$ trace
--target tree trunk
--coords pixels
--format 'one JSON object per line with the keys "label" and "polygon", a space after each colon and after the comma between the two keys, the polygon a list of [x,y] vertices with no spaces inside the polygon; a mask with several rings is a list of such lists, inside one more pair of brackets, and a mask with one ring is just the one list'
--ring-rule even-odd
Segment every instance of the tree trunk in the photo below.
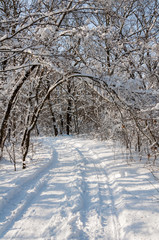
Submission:
{"label": "tree trunk", "polygon": [[67,85],[68,97],[67,102],[68,106],[67,106],[66,121],[66,132],[68,136],[70,134],[70,130],[71,116],[71,101],[70,96],[69,96],[71,92],[71,89],[70,80]]}
{"label": "tree trunk", "polygon": [[52,107],[50,99],[50,93],[48,96],[48,103],[51,115],[53,123],[54,135],[57,136],[58,136],[58,131],[56,123],[56,119],[54,113],[52,109]]}
{"label": "tree trunk", "polygon": [[27,70],[23,78],[19,80],[14,90],[13,91],[8,103],[4,116],[0,129],[0,150],[1,150],[0,154],[0,158],[2,157],[3,153],[4,144],[6,139],[7,129],[8,121],[14,102],[14,101],[17,95],[23,84],[28,78],[33,70],[34,70],[37,65],[33,65],[28,71]]}

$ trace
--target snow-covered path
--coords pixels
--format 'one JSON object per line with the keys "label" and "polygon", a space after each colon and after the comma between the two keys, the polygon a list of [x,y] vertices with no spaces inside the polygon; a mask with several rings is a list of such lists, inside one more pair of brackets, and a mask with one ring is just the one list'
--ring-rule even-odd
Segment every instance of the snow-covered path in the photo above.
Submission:
{"label": "snow-covered path", "polygon": [[35,165],[30,165],[26,171],[8,172],[4,168],[0,168],[2,178],[0,181],[1,186],[0,193],[0,239],[10,239],[23,240],[21,239],[68,240],[74,239],[81,240],[143,240],[159,240],[159,195],[158,191],[159,187],[159,183],[147,169],[139,167],[135,164],[129,165],[125,162],[124,157],[121,151],[115,153],[111,143],[103,143],[96,141],[67,137],[55,138],[46,138],[40,139],[43,147],[39,151],[39,166]]}

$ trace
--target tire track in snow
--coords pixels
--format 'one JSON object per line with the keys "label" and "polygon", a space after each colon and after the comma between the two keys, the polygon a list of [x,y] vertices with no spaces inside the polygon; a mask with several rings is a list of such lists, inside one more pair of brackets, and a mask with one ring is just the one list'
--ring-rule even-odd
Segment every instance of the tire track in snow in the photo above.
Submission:
{"label": "tire track in snow", "polygon": [[[102,216],[101,218],[101,226],[102,224],[103,228],[107,226],[106,225],[107,220],[105,219],[106,217],[111,217],[113,226],[114,238],[112,239],[119,240],[121,239],[121,235],[120,230],[121,229],[118,217],[118,215],[115,202],[114,193],[114,192],[111,186],[109,176],[106,170],[105,171],[105,166],[100,165],[102,164],[97,164],[101,167],[96,168],[98,167],[94,164],[100,161],[96,161],[99,159],[97,153],[96,153],[91,149],[85,146],[83,147],[85,148],[80,148],[80,150],[75,148],[87,161],[91,162],[96,170],[96,172],[98,180],[98,187],[99,191],[98,193],[101,204],[101,206],[105,205],[107,203],[108,204],[106,209],[109,213],[110,210],[110,216],[104,211],[106,214],[106,216]],[[103,209],[100,209],[100,211],[101,215],[102,215]],[[105,178],[105,184],[101,184]],[[104,195],[108,195],[107,196],[105,199]],[[84,154],[85,151],[85,156]],[[109,200],[109,205],[108,203]],[[104,179],[103,178],[104,175]]]}
{"label": "tire track in snow", "polygon": [[[118,214],[115,199],[114,195],[115,193],[114,188],[111,186],[115,184],[115,178],[113,178],[113,183],[110,183],[109,175],[106,170],[105,167],[106,167],[105,164],[99,163],[100,167],[97,171],[99,172],[99,175],[101,175],[105,176],[105,183],[104,187],[106,191],[107,189],[109,194],[108,196],[110,201],[110,207],[112,220],[114,228],[114,239],[119,240],[121,239],[121,228],[118,216]],[[91,149],[89,149],[90,154],[92,159],[97,160],[99,160],[99,158],[96,152],[95,152]],[[123,198],[122,200],[119,200],[124,202]],[[120,198],[122,195],[123,194],[120,194]],[[94,163],[95,168],[97,169],[95,165]]]}
{"label": "tire track in snow", "polygon": [[64,140],[63,141],[63,145],[65,145],[65,149],[69,149],[67,150],[70,154],[69,158],[72,159],[74,166],[73,174],[76,176],[74,176],[74,180],[69,186],[72,192],[71,195],[68,192],[68,203],[66,207],[67,211],[66,216],[67,214],[67,224],[70,225],[70,229],[72,230],[70,234],[66,239],[70,240],[71,239],[80,239],[84,240],[91,239],[85,230],[84,230],[86,226],[86,219],[85,221],[86,212],[89,207],[89,202],[88,200],[89,198],[87,194],[87,187],[85,179],[86,165],[86,159],[83,158],[78,150],[71,144],[70,143],[68,138]]}
{"label": "tire track in snow", "polygon": [[[61,161],[61,165],[62,169],[61,168],[62,177],[65,173],[66,180],[65,184],[64,189],[66,196],[66,200],[64,204],[58,208],[58,213],[55,212],[44,230],[42,236],[45,240],[47,235],[50,240],[49,236],[54,235],[58,237],[55,239],[69,239],[67,240],[74,239],[88,239],[87,234],[83,230],[83,225],[80,214],[80,209],[82,204],[81,199],[81,195],[82,189],[78,186],[81,186],[81,176],[79,170],[79,162],[81,163],[78,155],[77,157],[77,152],[72,149],[68,143],[68,138],[65,140],[64,138],[62,143],[58,140],[56,141],[54,146],[56,150],[59,154],[59,161]],[[72,171],[71,177],[69,177],[70,173],[68,168],[71,167]],[[68,234],[62,237],[62,232],[66,233]],[[59,174],[58,173],[57,177],[60,181]],[[60,168],[60,163],[59,166]]]}
{"label": "tire track in snow", "polygon": [[[28,178],[24,179],[23,184],[24,188],[19,188],[19,186],[12,191],[10,192],[8,198],[6,195],[6,200],[1,207],[1,212],[3,211],[7,212],[7,218],[5,219],[0,219],[1,224],[0,225],[0,238],[4,238],[3,237],[9,230],[13,226],[15,222],[19,220],[27,210],[31,204],[34,199],[35,198],[42,192],[48,179],[49,175],[49,170],[55,167],[57,158],[57,153],[55,149],[53,149],[53,151],[52,156],[50,160],[44,167],[39,169],[35,174],[28,179]],[[9,208],[7,207],[10,206]]]}
{"label": "tire track in snow", "polygon": [[[101,237],[100,238],[105,236],[105,229],[107,225],[107,221],[106,217],[108,218],[109,207],[111,210],[111,215],[113,223],[114,229],[114,238],[112,238],[118,240],[120,239],[120,235],[118,227],[119,224],[115,213],[114,201],[113,197],[112,192],[109,185],[108,178],[105,178],[105,182],[107,185],[103,188],[101,185],[101,181],[102,183],[103,179],[101,179],[101,174],[105,176],[106,176],[105,172],[103,172],[100,165],[100,170],[96,167],[93,159],[97,160],[97,159],[93,157],[95,156],[93,152],[88,148],[88,149],[81,147],[76,147],[77,145],[73,143],[69,143],[69,145],[73,147],[72,148],[73,151],[78,153],[81,158],[81,160],[84,164],[84,168],[81,168],[82,182],[81,184],[85,186],[82,190],[84,191],[81,194],[83,209],[81,209],[81,220],[83,224],[83,228],[87,233],[87,227],[89,215],[89,211],[94,209],[97,213],[100,218],[100,229],[101,227],[100,233],[98,233],[98,237]],[[91,192],[92,191],[90,186],[91,182],[89,183],[88,178],[89,180],[89,176],[87,176],[86,172],[90,172],[89,171],[90,166],[87,165],[92,165],[96,171],[92,173],[96,179],[96,189],[98,197],[98,204],[94,204],[93,208],[92,205],[91,207],[92,203],[93,196],[90,196]],[[108,196],[104,198],[104,195],[110,195],[108,200]],[[103,209],[106,215],[104,217],[103,213]],[[111,203],[108,204],[109,199]],[[97,236],[93,236],[96,237],[92,239],[96,239]],[[91,208],[91,209],[89,207],[90,204]],[[89,154],[87,153],[90,152]],[[105,210],[104,208],[105,205]],[[81,238],[84,239],[86,238]]]}
{"label": "tire track in snow", "polygon": [[[85,179],[86,177],[86,173],[85,175],[86,169],[86,160],[82,154],[81,156],[81,152],[71,144],[70,145],[70,141],[66,141],[67,148],[71,149],[71,153],[75,160],[76,169],[75,167],[75,173],[77,176],[78,181],[75,186],[77,191],[76,190],[76,195],[74,201],[74,207],[71,206],[70,210],[72,214],[73,217],[69,223],[72,227],[73,232],[69,237],[68,239],[81,239],[85,240],[90,238],[84,230],[86,223],[85,217],[86,211],[89,207],[89,197],[87,193],[87,189],[88,187]],[[83,210],[81,213],[81,209]]]}

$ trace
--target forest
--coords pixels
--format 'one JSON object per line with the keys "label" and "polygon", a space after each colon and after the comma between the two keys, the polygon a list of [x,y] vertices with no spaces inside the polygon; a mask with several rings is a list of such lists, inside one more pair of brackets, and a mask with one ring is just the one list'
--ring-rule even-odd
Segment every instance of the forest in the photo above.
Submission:
{"label": "forest", "polygon": [[26,160],[28,152],[31,147],[31,137],[42,136],[76,135],[82,134],[99,138],[103,140],[109,139],[121,142],[130,151],[134,149],[139,152],[141,157],[146,154],[149,161],[155,164],[159,151],[159,0],[153,0],[32,0],[28,1],[22,0],[0,0],[0,136],[0,160],[7,153],[10,160],[16,165],[17,154],[21,153],[22,169],[26,168]]}

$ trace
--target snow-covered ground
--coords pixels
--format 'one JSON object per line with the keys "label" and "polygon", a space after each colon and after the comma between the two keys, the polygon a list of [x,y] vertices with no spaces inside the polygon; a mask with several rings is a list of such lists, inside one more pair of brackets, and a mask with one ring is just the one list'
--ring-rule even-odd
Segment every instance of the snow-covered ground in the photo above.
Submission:
{"label": "snow-covered ground", "polygon": [[27,239],[50,240],[69,240],[73,239],[80,240],[159,240],[159,180],[154,176],[157,176],[157,171],[152,174],[150,170],[137,162],[127,164],[125,160],[126,156],[118,147],[115,148],[111,142],[100,142],[96,140],[89,140],[72,137],[60,137],[58,138],[43,138],[37,139],[40,143],[36,150],[36,154],[32,160],[28,163],[28,168],[25,170],[12,171],[14,167],[4,161],[0,163],[0,239],[6,240],[10,239],[23,240]]}

